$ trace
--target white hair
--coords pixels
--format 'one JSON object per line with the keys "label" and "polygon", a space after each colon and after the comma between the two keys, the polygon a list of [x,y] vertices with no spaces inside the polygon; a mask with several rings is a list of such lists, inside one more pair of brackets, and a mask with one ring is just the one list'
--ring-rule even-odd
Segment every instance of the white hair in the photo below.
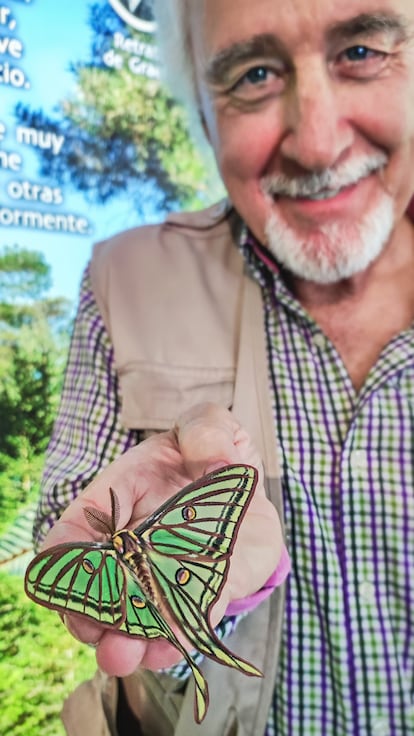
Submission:
{"label": "white hair", "polygon": [[173,96],[186,107],[192,130],[198,137],[201,128],[199,116],[199,107],[191,35],[190,20],[191,6],[199,0],[153,0],[155,18],[157,26],[157,38],[160,56],[162,76]]}

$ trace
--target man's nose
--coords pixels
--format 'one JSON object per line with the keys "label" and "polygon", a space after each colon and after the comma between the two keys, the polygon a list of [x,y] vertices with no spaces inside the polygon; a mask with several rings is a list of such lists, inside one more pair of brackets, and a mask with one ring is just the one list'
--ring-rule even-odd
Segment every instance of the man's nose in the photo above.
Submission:
{"label": "man's nose", "polygon": [[343,158],[354,140],[354,132],[346,111],[340,81],[333,79],[328,70],[320,61],[307,66],[305,70],[297,71],[285,99],[285,132],[279,149],[282,156],[303,169],[314,171],[323,170],[333,166]]}

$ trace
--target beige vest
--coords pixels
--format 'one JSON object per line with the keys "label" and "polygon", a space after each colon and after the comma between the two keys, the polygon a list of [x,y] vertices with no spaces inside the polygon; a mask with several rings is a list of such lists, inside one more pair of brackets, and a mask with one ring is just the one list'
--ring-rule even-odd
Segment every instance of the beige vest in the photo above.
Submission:
{"label": "beige vest", "polygon": [[[169,429],[182,411],[198,402],[213,401],[230,408],[250,433],[261,453],[265,465],[267,493],[283,516],[275,432],[268,387],[268,376],[261,293],[257,284],[245,274],[243,260],[235,244],[241,224],[234,211],[224,202],[203,212],[170,216],[162,225],[132,229],[95,246],[91,266],[92,284],[95,296],[113,345],[122,398],[122,421],[126,427],[149,431]],[[239,656],[254,663],[264,674],[264,679],[252,678],[206,659],[202,667],[210,688],[210,707],[202,725],[195,724],[193,714],[194,683],[187,688],[172,678],[141,671],[123,681],[131,707],[139,715],[145,736],[263,736],[275,681],[282,622],[284,592],[282,587],[240,623],[227,643]],[[116,699],[113,680],[99,673],[95,680],[83,686],[85,707],[82,728],[78,730],[81,704],[75,693],[65,706],[63,717],[70,736],[116,736],[114,713]],[[97,702],[95,713],[103,707],[105,718],[96,731],[84,722],[92,697]]]}

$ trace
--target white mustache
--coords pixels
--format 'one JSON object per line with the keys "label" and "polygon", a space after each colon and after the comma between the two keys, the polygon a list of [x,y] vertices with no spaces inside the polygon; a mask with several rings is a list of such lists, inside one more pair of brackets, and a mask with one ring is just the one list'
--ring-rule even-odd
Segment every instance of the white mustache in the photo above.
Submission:
{"label": "white mustache", "polygon": [[389,159],[383,152],[374,155],[356,158],[340,165],[336,168],[329,169],[319,172],[314,172],[293,178],[289,178],[282,174],[275,174],[265,177],[260,181],[264,194],[284,196],[295,198],[313,196],[325,191],[335,191],[354,184],[376,171],[384,167]]}

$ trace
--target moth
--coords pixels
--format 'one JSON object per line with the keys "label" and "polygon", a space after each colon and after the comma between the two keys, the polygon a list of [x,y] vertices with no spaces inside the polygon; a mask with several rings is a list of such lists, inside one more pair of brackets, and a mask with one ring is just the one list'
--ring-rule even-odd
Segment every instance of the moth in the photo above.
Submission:
{"label": "moth", "polygon": [[207,683],[199,667],[176,636],[167,619],[172,619],[195,649],[219,663],[232,667],[250,676],[263,676],[259,670],[227,649],[216,635],[210,623],[210,613],[227,579],[230,559],[241,523],[253,495],[257,482],[257,469],[243,464],[223,467],[190,484],[169,499],[135,529],[117,529],[119,518],[119,503],[116,493],[110,488],[111,515],[86,505],[84,512],[90,526],[109,537],[106,543],[64,543],[42,551],[29,564],[25,578],[25,592],[35,602],[57,611],[80,614],[127,635],[149,639],[164,638],[177,648],[190,667],[195,681],[194,717],[199,724],[205,717],[209,700]]}

